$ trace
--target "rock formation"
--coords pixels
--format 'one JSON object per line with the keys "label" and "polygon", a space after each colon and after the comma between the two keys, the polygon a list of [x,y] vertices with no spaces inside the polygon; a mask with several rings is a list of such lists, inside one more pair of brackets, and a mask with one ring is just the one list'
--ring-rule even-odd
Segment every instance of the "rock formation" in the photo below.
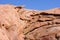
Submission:
{"label": "rock formation", "polygon": [[23,33],[22,33],[24,26],[25,26],[24,21],[20,20],[18,13],[14,6],[10,5],[0,5],[0,40],[23,40]]}
{"label": "rock formation", "polygon": [[0,5],[0,40],[60,40],[60,8],[55,8],[47,10],[33,10],[27,9],[21,6],[5,5]]}

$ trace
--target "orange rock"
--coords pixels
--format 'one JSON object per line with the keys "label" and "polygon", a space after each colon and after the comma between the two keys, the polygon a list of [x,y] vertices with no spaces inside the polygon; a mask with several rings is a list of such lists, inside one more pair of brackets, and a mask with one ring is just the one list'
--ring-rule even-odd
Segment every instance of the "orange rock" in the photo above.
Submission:
{"label": "orange rock", "polygon": [[5,5],[0,5],[0,40],[60,40],[60,8],[56,8],[48,10],[35,10],[27,9],[21,6],[7,5],[9,4]]}

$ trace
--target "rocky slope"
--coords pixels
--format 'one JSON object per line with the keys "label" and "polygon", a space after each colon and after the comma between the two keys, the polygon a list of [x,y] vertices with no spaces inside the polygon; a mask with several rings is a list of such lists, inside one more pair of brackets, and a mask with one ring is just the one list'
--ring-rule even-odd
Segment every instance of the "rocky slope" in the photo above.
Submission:
{"label": "rocky slope", "polygon": [[33,10],[27,9],[21,6],[17,6],[7,5],[0,5],[0,40],[60,40],[60,8],[55,8],[47,10]]}

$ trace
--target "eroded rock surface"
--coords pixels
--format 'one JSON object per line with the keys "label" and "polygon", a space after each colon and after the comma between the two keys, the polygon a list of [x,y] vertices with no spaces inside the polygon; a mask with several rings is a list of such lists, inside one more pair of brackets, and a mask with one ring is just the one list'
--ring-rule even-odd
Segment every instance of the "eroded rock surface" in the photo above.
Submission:
{"label": "eroded rock surface", "polygon": [[56,8],[48,10],[33,10],[27,9],[21,6],[5,5],[0,5],[0,40],[60,40],[60,8]]}
{"label": "eroded rock surface", "polygon": [[23,40],[23,33],[22,32],[25,24],[24,23],[22,20],[20,20],[17,10],[16,11],[15,6],[9,5],[0,5],[0,40]]}
{"label": "eroded rock surface", "polygon": [[[24,34],[25,36],[24,40],[60,40],[60,8],[58,8],[47,10],[41,10],[43,11],[35,10],[30,10],[22,8],[22,9],[18,11],[20,16],[20,19],[26,22],[26,26],[24,30]],[[19,8],[18,7],[18,9],[19,9]]]}

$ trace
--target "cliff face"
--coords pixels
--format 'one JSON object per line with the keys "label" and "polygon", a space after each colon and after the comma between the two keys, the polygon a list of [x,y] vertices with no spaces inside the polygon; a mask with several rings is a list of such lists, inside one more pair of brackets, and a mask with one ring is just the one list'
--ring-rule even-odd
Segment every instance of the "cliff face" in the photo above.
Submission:
{"label": "cliff face", "polygon": [[60,8],[56,8],[48,10],[33,10],[25,9],[25,8],[21,6],[19,8],[19,6],[5,5],[0,5],[0,39],[3,40],[60,40]]}

